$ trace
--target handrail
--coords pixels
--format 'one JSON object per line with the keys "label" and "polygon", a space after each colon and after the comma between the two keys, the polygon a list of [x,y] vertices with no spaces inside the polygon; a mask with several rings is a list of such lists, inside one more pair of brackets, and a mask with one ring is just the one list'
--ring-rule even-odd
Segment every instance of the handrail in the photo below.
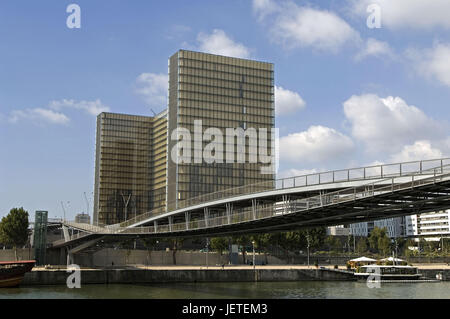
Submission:
{"label": "handrail", "polygon": [[[447,160],[450,165],[450,158],[443,158],[430,160],[413,161],[389,164],[383,164],[364,167],[345,169],[316,173],[284,178],[260,183],[246,185],[206,194],[195,197],[178,202],[177,207],[173,208],[174,203],[169,203],[167,209],[162,207],[137,216],[115,225],[122,227],[127,227],[149,218],[171,211],[209,202],[219,199],[225,199],[239,195],[255,194],[263,191],[320,185],[373,179],[377,179],[395,176],[406,176],[417,173],[421,174],[435,168],[442,168]],[[360,177],[352,178],[351,172],[356,172],[360,171]],[[406,166],[414,165],[418,166],[416,170],[408,170]],[[426,168],[426,163],[434,163],[438,164],[437,166]],[[304,185],[296,185],[296,181],[300,179],[304,179]],[[339,173],[343,172],[346,179],[339,178]],[[392,168],[398,167],[397,173],[393,173]],[[377,169],[379,169],[379,174],[372,174]],[[323,178],[330,175],[328,180]],[[288,184],[289,180],[293,184]],[[276,186],[281,183],[281,187]],[[316,179],[312,178],[316,175]]]}
{"label": "handrail", "polygon": [[[121,227],[105,228],[88,224],[66,223],[80,229],[83,227],[87,230],[99,232],[106,234],[132,234],[155,233],[164,233],[176,231],[183,231],[214,227],[239,223],[282,215],[294,213],[299,213],[320,207],[322,207],[379,195],[427,184],[435,183],[437,180],[450,179],[450,164],[441,167],[425,170],[430,176],[420,179],[414,178],[418,175],[408,175],[396,176],[358,186],[351,187],[333,192],[313,196],[306,198],[283,202],[265,205],[258,208],[256,214],[251,207],[245,208],[239,212],[232,214],[230,221],[230,216],[221,216],[212,218],[196,220],[169,225],[164,225],[128,228]],[[359,191],[356,190],[365,188]]]}

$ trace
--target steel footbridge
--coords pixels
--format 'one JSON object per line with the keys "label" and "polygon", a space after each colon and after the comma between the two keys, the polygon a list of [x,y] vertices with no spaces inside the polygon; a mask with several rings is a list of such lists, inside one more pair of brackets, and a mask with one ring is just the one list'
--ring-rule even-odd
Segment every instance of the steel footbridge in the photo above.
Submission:
{"label": "steel footbridge", "polygon": [[65,230],[65,239],[54,243],[54,248],[75,245],[85,242],[82,246],[105,238],[168,237],[211,237],[228,235],[285,231],[302,228],[339,225],[437,211],[450,208],[450,157],[441,159],[380,165],[318,173],[281,179],[272,182],[244,186],[209,194],[173,204],[169,204],[167,209],[151,211],[119,224],[106,226],[83,224],[66,221],[61,222],[64,229],[75,229],[78,234],[71,236]]}

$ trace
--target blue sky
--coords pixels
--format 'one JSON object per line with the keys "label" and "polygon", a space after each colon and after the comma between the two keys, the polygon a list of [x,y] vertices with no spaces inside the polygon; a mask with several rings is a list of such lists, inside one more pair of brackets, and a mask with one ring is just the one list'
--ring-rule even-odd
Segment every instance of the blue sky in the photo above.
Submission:
{"label": "blue sky", "polygon": [[[95,115],[102,110],[134,114],[151,115],[165,108],[167,58],[181,48],[267,61],[275,63],[276,104],[277,112],[276,125],[280,130],[280,176],[378,163],[442,157],[450,153],[449,122],[450,80],[450,3],[446,0],[435,0],[431,6],[426,0],[296,1],[243,0],[213,1],[49,1],[3,0],[0,6],[0,217],[13,207],[22,206],[34,216],[34,210],[49,210],[50,217],[62,216],[61,200],[65,203],[69,218],[86,209],[83,193],[87,193],[92,211],[92,201],[95,143]],[[68,29],[66,7],[75,2],[81,9],[81,29]],[[367,6],[376,2],[381,10],[381,28],[370,29],[367,25]]]}

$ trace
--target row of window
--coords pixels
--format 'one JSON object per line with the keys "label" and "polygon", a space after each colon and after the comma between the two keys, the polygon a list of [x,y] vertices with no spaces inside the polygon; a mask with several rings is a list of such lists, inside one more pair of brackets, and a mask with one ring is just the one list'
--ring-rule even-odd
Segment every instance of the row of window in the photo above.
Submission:
{"label": "row of window", "polygon": [[[178,99],[187,99],[204,102],[211,103],[217,103],[237,105],[258,106],[260,102],[267,102],[269,103],[274,102],[274,96],[270,94],[258,93],[248,93],[244,96],[240,97],[236,97],[210,94],[184,91],[180,91],[178,95]],[[258,102],[252,104],[251,101]]]}
{"label": "row of window", "polygon": [[[258,85],[273,86],[274,82],[273,77],[267,76],[269,77],[244,76],[241,74],[211,71],[200,69],[185,67],[180,67],[178,71],[178,75],[181,76],[185,75],[190,76],[201,77],[206,79],[238,82]],[[187,81],[188,83],[192,83],[203,84],[201,83]]]}
{"label": "row of window", "polygon": [[244,67],[269,70],[273,70],[273,64],[269,63],[252,60],[230,57],[199,52],[192,51],[180,50],[178,53],[179,60],[183,59],[188,59],[200,61],[210,62],[237,66]]}
{"label": "row of window", "polygon": [[243,90],[244,92],[248,91],[266,93],[270,93],[274,94],[274,88],[271,84],[268,85],[245,83],[234,81],[219,79],[214,79],[203,77],[187,75],[180,75],[178,88],[191,90],[202,91],[206,88],[214,88],[228,90]]}
{"label": "row of window", "polygon": [[221,102],[213,102],[209,101],[207,102],[203,101],[199,101],[187,99],[179,99],[180,105],[180,109],[184,107],[198,108],[204,110],[215,110],[227,112],[236,112],[234,113],[243,112],[245,106],[250,113],[250,109],[267,109],[274,110],[274,103],[271,101],[246,100],[245,103],[230,104],[226,104]]}

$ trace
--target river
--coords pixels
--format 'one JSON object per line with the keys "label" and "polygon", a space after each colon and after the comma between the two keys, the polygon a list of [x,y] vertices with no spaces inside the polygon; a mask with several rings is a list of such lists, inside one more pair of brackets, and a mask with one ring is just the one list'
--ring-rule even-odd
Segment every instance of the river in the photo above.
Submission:
{"label": "river", "polygon": [[332,299],[344,298],[349,299],[369,298],[394,299],[450,299],[450,282],[416,283],[383,283],[380,288],[368,288],[365,282],[359,282],[302,281],[298,282],[266,282],[250,283],[246,282],[226,283],[190,283],[168,284],[134,285],[125,284],[117,285],[83,285],[78,289],[70,289],[65,286],[35,286],[15,288],[0,288],[0,299],[17,299],[21,298],[34,299],[95,299],[126,299],[130,298],[137,299],[232,299],[240,298],[249,299]]}

